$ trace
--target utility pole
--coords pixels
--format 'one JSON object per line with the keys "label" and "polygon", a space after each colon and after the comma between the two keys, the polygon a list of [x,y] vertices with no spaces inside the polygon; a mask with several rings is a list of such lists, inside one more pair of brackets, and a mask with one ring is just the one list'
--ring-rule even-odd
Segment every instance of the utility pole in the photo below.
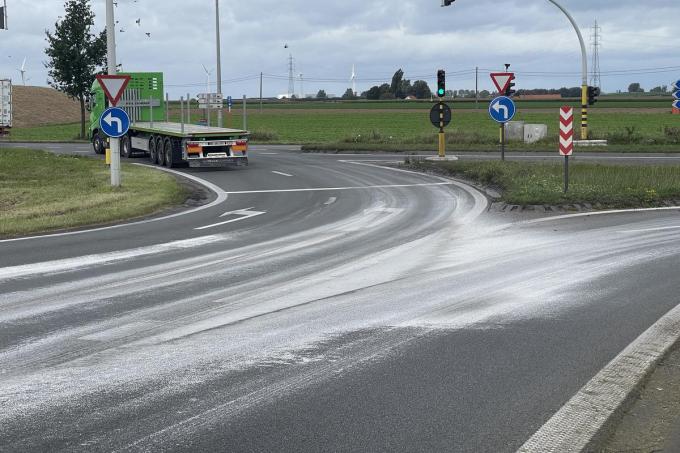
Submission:
{"label": "utility pole", "polygon": [[[221,61],[221,50],[220,27],[219,0],[215,0],[216,14],[216,38],[217,60],[217,91],[218,95],[222,95],[222,84]],[[217,127],[223,127],[223,110],[221,105],[217,113]]]}
{"label": "utility pole", "polygon": [[479,108],[478,107],[479,99],[479,67],[476,67],[476,72],[475,70],[476,75],[476,79],[475,100],[475,109]]}
{"label": "utility pole", "polygon": [[[109,75],[116,75],[116,55],[115,32],[115,28],[114,7],[113,0],[106,0],[106,22],[107,44],[107,66]],[[118,188],[121,184],[120,142],[119,138],[109,138],[110,142],[111,164],[110,168],[111,172],[111,185]]]}
{"label": "utility pole", "polygon": [[259,92],[260,108],[260,113],[262,113],[263,107],[263,74],[261,71],[260,76],[260,88]]}

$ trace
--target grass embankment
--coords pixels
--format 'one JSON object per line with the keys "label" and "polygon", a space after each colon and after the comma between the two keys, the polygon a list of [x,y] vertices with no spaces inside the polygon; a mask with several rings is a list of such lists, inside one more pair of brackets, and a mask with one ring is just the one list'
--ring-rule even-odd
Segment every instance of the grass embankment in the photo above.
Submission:
{"label": "grass embankment", "polygon": [[123,187],[111,188],[109,171],[102,161],[79,157],[55,155],[44,151],[0,148],[0,237],[6,237],[90,225],[102,224],[151,214],[171,206],[181,204],[189,193],[172,176],[147,168],[123,164],[122,171]]}
{"label": "grass embankment", "polygon": [[524,205],[545,205],[590,204],[596,207],[605,208],[653,207],[680,200],[680,166],[633,166],[574,163],[570,164],[570,181],[568,194],[563,194],[563,163],[474,162],[468,161],[444,162],[413,161],[407,165],[418,170],[435,171],[502,190],[502,201],[509,204]]}

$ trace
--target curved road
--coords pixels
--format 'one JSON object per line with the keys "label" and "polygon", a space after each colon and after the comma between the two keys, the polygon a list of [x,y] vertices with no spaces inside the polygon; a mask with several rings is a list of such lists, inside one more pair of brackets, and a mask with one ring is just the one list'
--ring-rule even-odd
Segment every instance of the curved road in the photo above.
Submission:
{"label": "curved road", "polygon": [[515,451],[608,362],[679,301],[680,219],[677,211],[560,218],[547,221],[514,223],[486,214],[486,200],[475,190],[440,178],[379,167],[358,158],[293,153],[277,148],[256,150],[250,167],[227,171],[184,171],[216,185],[220,194],[213,206],[190,214],[115,228],[0,243],[0,451]]}

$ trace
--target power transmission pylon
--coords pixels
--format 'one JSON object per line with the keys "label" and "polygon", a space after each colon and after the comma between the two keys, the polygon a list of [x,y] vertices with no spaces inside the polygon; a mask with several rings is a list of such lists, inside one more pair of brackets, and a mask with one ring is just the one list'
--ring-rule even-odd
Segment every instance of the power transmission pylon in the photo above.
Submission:
{"label": "power transmission pylon", "polygon": [[591,67],[592,69],[590,83],[591,86],[602,88],[601,81],[601,73],[600,66],[599,49],[602,43],[601,42],[602,36],[601,32],[601,28],[595,20],[595,24],[592,30],[591,38],[592,52],[592,57],[593,59]]}

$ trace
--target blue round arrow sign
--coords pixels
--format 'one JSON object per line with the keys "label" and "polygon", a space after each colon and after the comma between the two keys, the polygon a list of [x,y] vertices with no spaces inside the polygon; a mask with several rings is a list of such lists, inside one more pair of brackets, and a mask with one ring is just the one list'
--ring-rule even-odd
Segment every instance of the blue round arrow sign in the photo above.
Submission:
{"label": "blue round arrow sign", "polygon": [[678,99],[680,99],[680,88],[679,90],[672,93],[673,98],[677,100]]}
{"label": "blue round arrow sign", "polygon": [[680,109],[680,100],[675,100],[677,101],[674,101],[672,105],[673,105],[674,108],[679,109]]}
{"label": "blue round arrow sign", "polygon": [[128,132],[130,125],[130,121],[129,117],[125,111],[119,108],[113,107],[104,111],[101,116],[99,122],[101,129],[106,135],[113,138],[117,138],[123,136]]}
{"label": "blue round arrow sign", "polygon": [[489,114],[494,121],[501,123],[510,122],[516,113],[516,106],[513,100],[505,96],[501,96],[492,100],[489,106]]}

